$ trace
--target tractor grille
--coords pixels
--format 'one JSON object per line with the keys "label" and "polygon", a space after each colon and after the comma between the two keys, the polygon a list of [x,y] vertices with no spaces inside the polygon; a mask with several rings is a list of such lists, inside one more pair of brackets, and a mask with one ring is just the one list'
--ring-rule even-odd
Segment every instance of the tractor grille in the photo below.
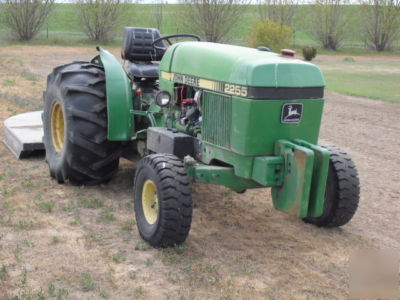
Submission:
{"label": "tractor grille", "polygon": [[204,90],[202,100],[202,139],[207,142],[226,148],[230,148],[230,135],[232,112],[232,101],[231,97],[211,92],[205,91]]}

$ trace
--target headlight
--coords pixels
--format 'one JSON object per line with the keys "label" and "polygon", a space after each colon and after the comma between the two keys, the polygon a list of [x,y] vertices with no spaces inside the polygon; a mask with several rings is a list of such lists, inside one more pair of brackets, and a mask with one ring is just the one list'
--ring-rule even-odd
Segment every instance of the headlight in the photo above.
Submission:
{"label": "headlight", "polygon": [[165,91],[160,91],[156,94],[155,98],[157,105],[159,105],[161,107],[165,107],[169,105],[171,100],[171,96],[169,92]]}

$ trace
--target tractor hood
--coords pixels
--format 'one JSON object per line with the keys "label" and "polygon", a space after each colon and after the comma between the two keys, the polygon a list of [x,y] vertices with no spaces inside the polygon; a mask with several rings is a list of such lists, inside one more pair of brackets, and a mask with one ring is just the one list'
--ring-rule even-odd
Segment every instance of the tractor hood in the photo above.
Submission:
{"label": "tractor hood", "polygon": [[165,72],[185,75],[244,86],[255,87],[322,87],[326,85],[322,74],[319,68],[312,64],[296,59],[282,57],[278,54],[270,52],[262,51],[252,48],[222,44],[203,42],[183,42],[175,44],[168,49],[165,54],[160,65],[161,76]]}

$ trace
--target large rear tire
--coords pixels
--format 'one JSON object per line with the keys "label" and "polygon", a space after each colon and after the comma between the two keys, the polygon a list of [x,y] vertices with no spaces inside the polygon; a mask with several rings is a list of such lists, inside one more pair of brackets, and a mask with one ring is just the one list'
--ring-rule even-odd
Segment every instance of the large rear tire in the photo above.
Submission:
{"label": "large rear tire", "polygon": [[115,175],[118,169],[121,151],[120,143],[107,140],[107,109],[105,79],[104,70],[87,62],[76,62],[56,67],[47,79],[47,88],[44,94],[44,111],[42,117],[43,121],[44,135],[43,139],[46,151],[46,160],[49,166],[51,176],[61,183],[68,181],[73,184],[84,185],[93,185],[108,181]]}
{"label": "large rear tire", "polygon": [[350,221],[354,215],[358,207],[360,190],[358,174],[355,165],[349,156],[343,151],[336,147],[331,146],[326,148],[330,151],[330,159],[324,207],[323,214],[319,217],[307,217],[303,219],[306,222],[322,227],[338,227],[344,225]]}
{"label": "large rear tire", "polygon": [[191,183],[186,173],[185,167],[180,159],[174,155],[164,154],[153,154],[145,157],[138,163],[134,183],[134,196],[135,212],[138,229],[140,234],[143,239],[155,247],[165,247],[177,245],[184,242],[190,230],[192,215]]}

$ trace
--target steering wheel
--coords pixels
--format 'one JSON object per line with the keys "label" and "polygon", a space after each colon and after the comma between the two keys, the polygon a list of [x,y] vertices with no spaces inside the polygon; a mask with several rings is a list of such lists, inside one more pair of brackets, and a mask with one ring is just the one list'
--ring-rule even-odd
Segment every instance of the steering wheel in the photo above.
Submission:
{"label": "steering wheel", "polygon": [[192,38],[198,41],[200,41],[201,40],[199,36],[194,34],[175,34],[171,35],[167,35],[159,38],[153,41],[151,45],[155,48],[155,49],[164,51],[168,48],[156,45],[157,43],[161,41],[166,40],[171,47],[172,43],[170,40],[172,38],[183,37],[187,37]]}

